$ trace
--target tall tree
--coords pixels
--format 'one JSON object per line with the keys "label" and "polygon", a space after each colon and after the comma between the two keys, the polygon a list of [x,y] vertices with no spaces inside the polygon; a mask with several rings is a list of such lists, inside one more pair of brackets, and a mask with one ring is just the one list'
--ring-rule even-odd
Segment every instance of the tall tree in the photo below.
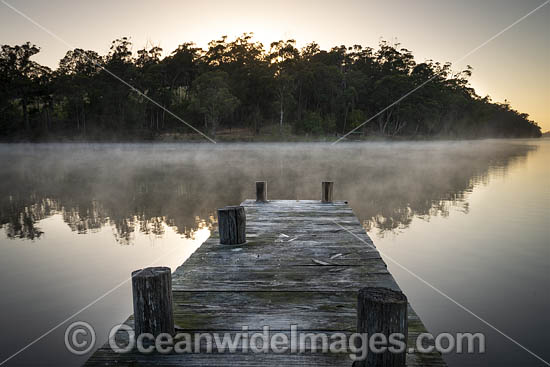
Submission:
{"label": "tall tree", "polygon": [[227,83],[228,77],[227,73],[220,71],[211,71],[203,74],[196,79],[193,85],[195,92],[194,108],[204,116],[205,127],[211,134],[215,136],[217,128],[221,119],[233,112],[239,103],[239,101],[230,91]]}
{"label": "tall tree", "polygon": [[284,116],[285,107],[289,100],[293,98],[294,84],[295,78],[293,74],[293,67],[299,57],[299,52],[295,46],[296,41],[291,39],[286,41],[279,40],[281,41],[271,43],[270,47],[269,60],[274,71],[273,70],[274,77],[280,109],[280,117],[279,121],[281,134],[283,130]]}

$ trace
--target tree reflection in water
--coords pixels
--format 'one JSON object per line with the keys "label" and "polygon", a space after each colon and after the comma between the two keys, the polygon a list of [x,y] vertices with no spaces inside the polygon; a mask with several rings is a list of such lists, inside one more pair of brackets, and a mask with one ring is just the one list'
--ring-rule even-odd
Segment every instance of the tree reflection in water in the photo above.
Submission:
{"label": "tree reflection in water", "polygon": [[493,174],[505,175],[510,165],[522,160],[536,147],[520,141],[492,141],[389,143],[352,143],[331,147],[321,144],[252,144],[248,145],[136,144],[76,144],[0,145],[0,153],[3,158],[0,174],[0,224],[9,238],[39,239],[43,233],[36,223],[55,214],[60,214],[71,229],[83,235],[111,225],[119,244],[131,244],[135,231],[162,237],[168,225],[187,238],[191,238],[198,229],[215,225],[215,209],[254,197],[254,180],[268,180],[268,197],[280,199],[317,199],[320,194],[320,181],[335,180],[335,198],[348,200],[367,230],[385,232],[407,227],[414,217],[446,216],[453,207],[468,212],[467,194],[477,185],[487,182]]}

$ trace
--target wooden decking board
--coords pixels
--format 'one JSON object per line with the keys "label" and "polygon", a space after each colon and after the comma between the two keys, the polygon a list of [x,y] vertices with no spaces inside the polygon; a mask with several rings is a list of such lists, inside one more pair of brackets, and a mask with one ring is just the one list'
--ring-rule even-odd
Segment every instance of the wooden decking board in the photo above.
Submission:
{"label": "wooden decking board", "polygon": [[[247,231],[247,244],[233,246],[221,245],[216,231],[190,258],[173,273],[174,318],[179,332],[240,332],[245,324],[250,332],[260,331],[269,324],[271,332],[289,333],[290,325],[297,325],[299,331],[352,334],[356,327],[356,304],[357,290],[368,285],[400,289],[383,260],[351,209],[344,201],[326,204],[316,201],[279,200],[263,203],[247,200],[241,204],[246,207]],[[306,346],[307,353],[299,354],[251,353],[205,353],[194,354],[142,355],[138,353],[115,354],[106,343],[86,362],[87,366],[134,366],[138,365],[163,366],[181,365],[192,366],[351,366],[352,362],[347,354],[325,354],[311,351],[311,346]],[[446,366],[438,353],[428,354],[409,353],[407,357],[407,366]],[[426,330],[413,309],[409,306],[409,347],[414,347],[416,336]],[[126,323],[134,324],[131,317]],[[124,333],[116,336],[124,339]]]}

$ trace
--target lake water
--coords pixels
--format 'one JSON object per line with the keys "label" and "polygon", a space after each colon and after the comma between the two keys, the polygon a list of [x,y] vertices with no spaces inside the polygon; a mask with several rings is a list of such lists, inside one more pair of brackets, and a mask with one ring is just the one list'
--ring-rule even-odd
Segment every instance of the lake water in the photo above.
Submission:
{"label": "lake water", "polygon": [[450,366],[542,366],[542,362],[404,270],[409,270],[548,362],[550,356],[546,332],[550,329],[550,140],[486,140],[482,141],[450,142],[312,144],[249,144],[245,145],[175,144],[34,144],[0,145],[0,342],[0,363],[19,351],[5,366],[46,365],[81,365],[87,356],[73,356],[64,348],[64,330],[72,321],[86,321],[96,329],[98,346],[107,340],[108,330],[132,313],[130,271],[146,266],[164,265],[176,268],[208,237],[216,209],[255,196],[254,180],[268,180],[268,197],[280,199],[319,199],[321,181],[335,180],[335,199],[347,199],[387,261],[388,267],[431,333],[482,332],[486,334],[486,354],[452,354],[444,357]]}

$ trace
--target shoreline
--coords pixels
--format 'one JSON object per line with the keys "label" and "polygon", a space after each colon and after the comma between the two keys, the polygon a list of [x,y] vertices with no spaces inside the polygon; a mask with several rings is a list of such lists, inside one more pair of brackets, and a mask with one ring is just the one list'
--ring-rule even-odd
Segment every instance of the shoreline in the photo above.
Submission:
{"label": "shoreline", "polygon": [[[86,137],[78,138],[51,138],[31,139],[27,138],[15,139],[5,139],[0,138],[0,144],[61,144],[65,143],[72,144],[77,143],[100,144],[113,144],[117,143],[124,144],[149,143],[157,144],[162,143],[166,143],[170,144],[175,143],[212,144],[208,140],[198,135],[189,135],[185,136],[150,138],[131,138],[127,139],[115,138],[108,139],[104,138],[95,139]],[[494,136],[472,137],[440,136],[400,136],[396,137],[382,136],[370,136],[341,140],[340,143],[399,142],[462,141],[503,140],[530,139],[549,139],[550,135],[544,135],[540,137],[504,137]],[[341,136],[305,136],[301,135],[279,136],[270,136],[266,135],[252,136],[230,136],[218,135],[212,138],[218,143],[222,143],[226,144],[231,143],[333,143]]]}

